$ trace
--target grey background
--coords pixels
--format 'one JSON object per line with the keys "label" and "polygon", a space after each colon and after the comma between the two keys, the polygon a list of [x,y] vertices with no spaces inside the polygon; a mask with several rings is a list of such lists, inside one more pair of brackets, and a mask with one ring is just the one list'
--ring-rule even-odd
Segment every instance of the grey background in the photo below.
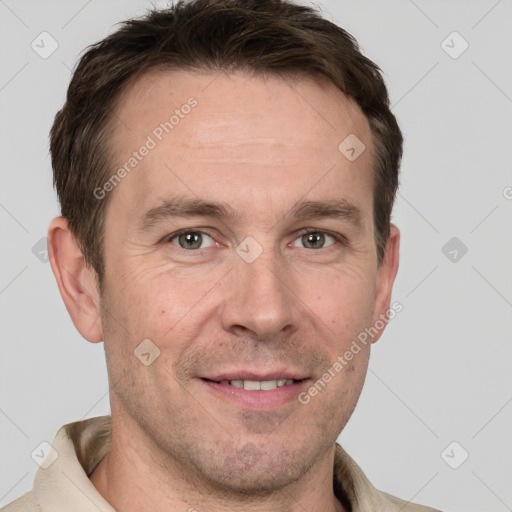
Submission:
{"label": "grey background", "polygon": [[[400,191],[393,218],[402,231],[401,263],[393,298],[404,305],[373,350],[368,377],[360,402],[340,441],[365,471],[374,485],[401,497],[449,511],[512,511],[511,363],[512,253],[512,181],[510,147],[512,141],[511,0],[449,1],[405,0],[327,1],[319,2],[326,15],[357,37],[365,53],[384,69],[395,113],[406,136]],[[109,33],[117,21],[144,13],[150,3],[143,1],[56,1],[0,0],[0,58],[1,157],[0,222],[2,237],[0,275],[1,349],[0,444],[0,507],[30,489],[37,466],[29,455],[43,441],[52,442],[57,429],[67,422],[109,413],[107,380],[102,344],[92,345],[82,339],[70,321],[41,248],[50,219],[58,213],[48,154],[48,133],[56,111],[62,106],[71,71],[81,50]],[[59,44],[55,52],[44,60],[30,46],[46,30]],[[470,46],[458,58],[448,55],[458,53],[465,43],[451,32],[457,31]],[[459,464],[464,449],[470,456],[457,470],[449,466]],[[442,247],[455,236],[455,246]],[[443,452],[453,440],[460,444]],[[461,242],[468,248],[462,257]]]}

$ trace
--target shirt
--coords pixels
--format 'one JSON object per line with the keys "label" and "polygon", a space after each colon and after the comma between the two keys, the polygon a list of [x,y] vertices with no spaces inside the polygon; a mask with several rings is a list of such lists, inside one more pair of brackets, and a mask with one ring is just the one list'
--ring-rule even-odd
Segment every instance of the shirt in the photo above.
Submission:
{"label": "shirt", "polygon": [[[111,416],[101,416],[64,425],[56,434],[52,447],[36,473],[32,490],[1,509],[2,512],[115,512],[114,508],[107,502],[90,481],[89,477],[109,451],[111,439]],[[371,484],[359,467],[343,449],[340,445],[336,444],[333,482],[335,495],[348,511],[355,512],[440,512],[433,509],[405,501],[378,490]]]}

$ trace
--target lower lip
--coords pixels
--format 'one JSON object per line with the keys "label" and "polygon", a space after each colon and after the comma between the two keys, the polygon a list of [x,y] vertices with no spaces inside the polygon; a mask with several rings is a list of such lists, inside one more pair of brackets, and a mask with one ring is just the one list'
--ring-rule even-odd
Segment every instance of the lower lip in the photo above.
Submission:
{"label": "lower lip", "polygon": [[215,382],[201,379],[202,383],[215,393],[245,408],[255,410],[268,410],[275,409],[297,399],[298,395],[307,385],[307,379],[300,381],[271,390],[262,391],[260,390],[246,390],[242,388],[238,388],[228,384],[222,384]]}

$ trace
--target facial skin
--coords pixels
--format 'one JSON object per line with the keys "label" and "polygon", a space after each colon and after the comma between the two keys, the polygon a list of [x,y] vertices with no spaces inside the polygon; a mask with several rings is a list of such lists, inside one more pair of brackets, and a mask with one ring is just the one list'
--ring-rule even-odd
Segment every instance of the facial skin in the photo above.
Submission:
{"label": "facial skin", "polygon": [[[52,264],[64,301],[79,332],[92,343],[104,340],[109,375],[113,430],[111,452],[90,479],[117,510],[240,510],[343,510],[332,491],[332,471],[335,442],[356,405],[366,374],[370,348],[368,344],[306,405],[296,397],[315,383],[350,346],[359,333],[376,322],[389,308],[391,291],[398,265],[399,231],[393,225],[384,262],[378,266],[373,225],[372,141],[368,122],[356,104],[331,85],[309,79],[257,78],[239,72],[229,75],[168,71],[143,76],[130,88],[120,104],[112,146],[117,170],[156,128],[192,96],[198,103],[110,193],[105,223],[104,250],[106,272],[100,297],[94,273],[86,267],[64,219],[54,219],[49,230]],[[234,217],[184,216],[162,218],[141,229],[143,214],[178,197],[230,205]],[[360,216],[293,218],[290,212],[301,201],[341,201],[352,204]],[[273,391],[243,391],[204,380],[275,379],[282,375],[301,381]],[[352,163],[337,148],[350,133],[365,143],[367,149]],[[133,354],[138,345],[148,338],[161,352],[148,367]],[[249,264],[236,249],[256,250],[259,246],[263,252]],[[249,236],[259,245],[239,245]],[[172,235],[183,229],[190,230],[189,237]],[[315,228],[316,235],[304,235],[303,228]]]}

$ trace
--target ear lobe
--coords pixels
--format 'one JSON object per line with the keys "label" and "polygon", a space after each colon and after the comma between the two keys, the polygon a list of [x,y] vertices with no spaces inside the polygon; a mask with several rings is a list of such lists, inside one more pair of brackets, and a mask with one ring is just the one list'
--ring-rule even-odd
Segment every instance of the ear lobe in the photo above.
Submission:
{"label": "ear lobe", "polygon": [[[387,241],[384,258],[378,270],[374,304],[373,325],[377,327],[383,323],[386,325],[389,318],[391,295],[393,286],[398,269],[399,263],[399,255],[400,231],[395,225],[391,224],[389,237]],[[380,337],[385,327],[382,327],[372,339],[372,343],[376,342]]]}
{"label": "ear lobe", "polygon": [[76,242],[73,234],[66,219],[62,217],[56,217],[50,224],[48,231],[48,247],[50,262],[59,290],[68,312],[75,326],[82,336],[91,342],[98,342],[103,340],[100,311],[100,298],[95,271],[86,264],[84,257]]}

